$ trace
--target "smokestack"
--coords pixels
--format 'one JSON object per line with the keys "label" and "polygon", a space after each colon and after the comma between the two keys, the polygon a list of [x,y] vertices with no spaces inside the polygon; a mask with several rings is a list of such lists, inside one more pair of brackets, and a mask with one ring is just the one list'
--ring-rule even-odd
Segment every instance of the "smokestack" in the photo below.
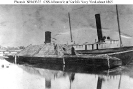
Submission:
{"label": "smokestack", "polygon": [[97,29],[98,41],[99,42],[103,41],[102,38],[104,37],[102,36],[101,23],[100,14],[95,14],[96,23]]}
{"label": "smokestack", "polygon": [[51,32],[50,31],[46,31],[45,34],[45,43],[51,43]]}

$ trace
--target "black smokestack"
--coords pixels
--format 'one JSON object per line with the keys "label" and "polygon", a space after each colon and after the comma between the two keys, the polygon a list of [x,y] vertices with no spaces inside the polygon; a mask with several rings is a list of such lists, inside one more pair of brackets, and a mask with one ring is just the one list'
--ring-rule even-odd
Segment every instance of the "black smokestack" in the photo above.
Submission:
{"label": "black smokestack", "polygon": [[50,31],[46,31],[45,34],[45,43],[51,43],[51,32]]}
{"label": "black smokestack", "polygon": [[101,24],[100,14],[95,14],[96,21],[97,31],[98,38],[98,42],[101,42],[103,37],[102,35]]}

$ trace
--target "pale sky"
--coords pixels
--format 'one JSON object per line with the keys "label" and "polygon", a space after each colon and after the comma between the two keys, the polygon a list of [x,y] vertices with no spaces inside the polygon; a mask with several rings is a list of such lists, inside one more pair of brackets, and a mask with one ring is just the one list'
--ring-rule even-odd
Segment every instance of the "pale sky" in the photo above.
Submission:
{"label": "pale sky", "polygon": [[[73,40],[77,43],[83,43],[87,42],[92,43],[97,39],[97,34],[95,18],[95,14],[99,13],[101,15],[101,19],[103,34],[109,36],[113,39],[119,39],[118,32],[117,20],[116,15],[116,6],[114,5],[0,5],[0,45],[5,46],[19,46],[23,45],[26,46],[32,44],[43,44],[45,40],[45,31],[51,31],[52,33],[52,37],[57,39],[57,42],[61,43],[65,43],[70,42],[70,33],[68,19],[68,11],[70,12],[71,18],[72,31],[73,35]],[[122,40],[124,45],[133,45],[133,39],[132,41],[133,31],[133,5],[118,5],[119,16],[120,20],[120,26],[122,34]]]}

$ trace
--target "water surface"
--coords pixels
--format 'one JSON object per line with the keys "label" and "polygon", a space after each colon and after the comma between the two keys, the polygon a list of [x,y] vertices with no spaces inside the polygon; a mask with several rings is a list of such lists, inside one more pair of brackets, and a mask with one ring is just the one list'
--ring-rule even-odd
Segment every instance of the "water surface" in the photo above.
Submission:
{"label": "water surface", "polygon": [[81,66],[83,67],[70,66],[68,67],[60,65],[48,65],[50,64],[45,65],[41,64],[35,65],[28,65],[26,64],[18,65],[10,63],[9,64],[11,65],[8,65],[8,61],[6,65],[4,61],[4,68],[1,63],[0,74],[0,89],[132,89],[133,87],[133,70],[132,64],[130,65],[121,67],[114,70],[98,71],[92,71],[92,69],[86,69],[88,68]]}

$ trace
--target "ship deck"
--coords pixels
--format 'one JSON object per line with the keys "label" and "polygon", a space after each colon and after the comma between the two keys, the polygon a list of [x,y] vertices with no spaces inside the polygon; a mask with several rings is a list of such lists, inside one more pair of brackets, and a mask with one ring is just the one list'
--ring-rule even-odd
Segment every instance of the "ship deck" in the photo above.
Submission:
{"label": "ship deck", "polygon": [[133,46],[127,46],[129,47],[125,47],[111,48],[104,49],[92,50],[77,50],[75,51],[79,54],[105,54],[118,52],[127,51],[133,51]]}

